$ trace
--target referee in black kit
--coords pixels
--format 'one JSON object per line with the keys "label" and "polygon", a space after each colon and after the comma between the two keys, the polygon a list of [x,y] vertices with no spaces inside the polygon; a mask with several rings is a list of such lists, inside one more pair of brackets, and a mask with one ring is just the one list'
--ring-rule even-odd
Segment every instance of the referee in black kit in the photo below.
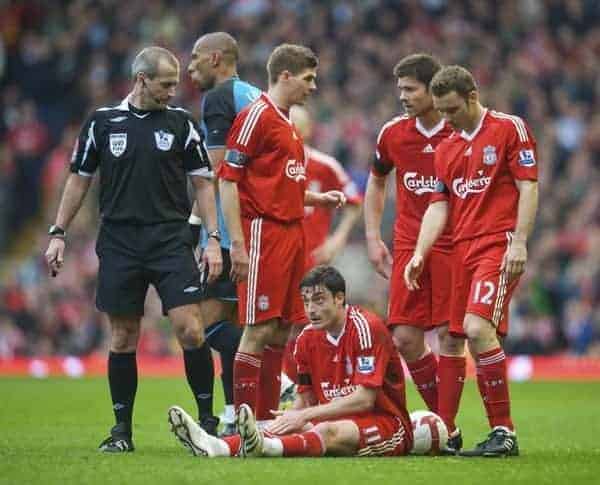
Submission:
{"label": "referee in black kit", "polygon": [[136,352],[147,289],[150,283],[155,286],[183,351],[186,375],[198,405],[200,420],[205,413],[205,396],[202,392],[208,369],[212,372],[213,366],[209,346],[204,344],[204,330],[199,304],[202,296],[201,279],[192,248],[192,236],[187,221],[191,210],[186,181],[189,176],[195,188],[195,197],[210,237],[203,258],[209,269],[208,282],[214,281],[222,271],[222,259],[217,228],[213,176],[197,123],[187,111],[166,105],[175,94],[180,75],[179,61],[171,52],[161,47],[147,47],[138,54],[132,64],[133,90],[118,106],[97,109],[84,124],[72,157],[69,177],[65,186],[55,223],[49,230],[50,242],[45,256],[54,277],[63,265],[68,226],[78,211],[87,192],[96,168],[100,168],[100,202],[101,224],[96,247],[99,260],[99,270],[96,303],[99,310],[107,313],[111,328],[111,343],[108,361],[108,377],[116,423],[107,439],[101,443],[100,450],[106,452],[133,452],[132,416],[137,384]]}

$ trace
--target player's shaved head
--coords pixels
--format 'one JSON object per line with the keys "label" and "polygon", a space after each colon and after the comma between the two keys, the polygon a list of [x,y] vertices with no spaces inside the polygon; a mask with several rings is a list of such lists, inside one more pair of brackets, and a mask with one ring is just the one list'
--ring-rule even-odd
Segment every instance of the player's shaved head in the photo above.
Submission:
{"label": "player's shaved head", "polygon": [[236,64],[239,57],[239,51],[237,42],[233,36],[226,32],[213,32],[204,35],[198,38],[194,46],[194,51],[199,50],[210,52],[220,51],[223,61],[229,64]]}
{"label": "player's shaved head", "polygon": [[179,61],[173,53],[163,47],[155,46],[151,46],[145,48],[137,54],[132,64],[131,70],[133,80],[142,72],[149,78],[153,79],[159,74],[161,66],[165,64],[172,66],[175,70],[179,70]]}
{"label": "player's shaved head", "polygon": [[300,133],[302,137],[306,140],[310,138],[312,131],[312,120],[311,116],[309,112],[305,107],[298,105],[293,105],[290,110],[290,119]]}

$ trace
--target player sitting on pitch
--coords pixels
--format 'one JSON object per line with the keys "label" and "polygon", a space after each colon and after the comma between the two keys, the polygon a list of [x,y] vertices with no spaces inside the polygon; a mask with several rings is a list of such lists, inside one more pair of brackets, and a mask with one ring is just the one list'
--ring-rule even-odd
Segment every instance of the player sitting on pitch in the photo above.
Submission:
{"label": "player sitting on pitch", "polygon": [[400,359],[388,330],[380,319],[346,303],[345,280],[337,270],[330,266],[317,266],[306,275],[300,284],[306,313],[311,322],[298,337],[295,353],[298,369],[298,394],[292,409],[272,412],[277,417],[267,425],[264,431],[259,429],[250,407],[243,403],[237,410],[239,435],[219,439],[209,435],[181,408],[174,406],[169,409],[168,418],[175,436],[197,456],[285,457],[334,455],[341,456],[395,456],[407,454],[412,449],[413,437],[411,423],[406,407],[404,376]]}

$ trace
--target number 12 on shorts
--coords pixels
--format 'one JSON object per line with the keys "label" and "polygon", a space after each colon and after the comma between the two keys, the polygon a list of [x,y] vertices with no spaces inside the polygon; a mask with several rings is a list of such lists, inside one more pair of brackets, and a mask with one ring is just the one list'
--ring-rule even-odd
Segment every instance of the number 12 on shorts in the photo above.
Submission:
{"label": "number 12 on shorts", "polygon": [[496,288],[493,282],[489,281],[477,281],[475,285],[473,300],[474,303],[480,303],[490,305],[493,303],[493,297]]}

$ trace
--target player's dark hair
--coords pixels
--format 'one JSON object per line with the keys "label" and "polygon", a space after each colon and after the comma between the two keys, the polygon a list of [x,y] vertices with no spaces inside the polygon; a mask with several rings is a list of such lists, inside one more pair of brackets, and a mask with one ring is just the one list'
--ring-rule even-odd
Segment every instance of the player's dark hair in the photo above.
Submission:
{"label": "player's dark hair", "polygon": [[477,86],[473,76],[468,70],[461,66],[454,65],[444,66],[433,78],[430,84],[430,89],[433,95],[437,97],[441,97],[454,91],[459,95],[466,100],[471,92],[477,90]]}
{"label": "player's dark hair", "polygon": [[346,294],[346,285],[345,280],[341,273],[334,267],[326,265],[321,265],[312,269],[305,275],[300,284],[300,288],[322,286],[326,288],[334,295],[340,292]]}
{"label": "player's dark hair", "polygon": [[317,68],[318,64],[318,59],[315,53],[309,48],[304,46],[292,44],[282,44],[275,48],[269,57],[267,64],[267,70],[269,78],[269,82],[272,84],[276,83],[280,74],[284,71],[288,71],[293,75],[297,75],[307,69]]}
{"label": "player's dark hair", "polygon": [[436,58],[429,54],[423,53],[416,53],[403,58],[394,66],[393,73],[396,79],[403,77],[411,77],[428,87],[433,77],[442,67],[440,63]]}

